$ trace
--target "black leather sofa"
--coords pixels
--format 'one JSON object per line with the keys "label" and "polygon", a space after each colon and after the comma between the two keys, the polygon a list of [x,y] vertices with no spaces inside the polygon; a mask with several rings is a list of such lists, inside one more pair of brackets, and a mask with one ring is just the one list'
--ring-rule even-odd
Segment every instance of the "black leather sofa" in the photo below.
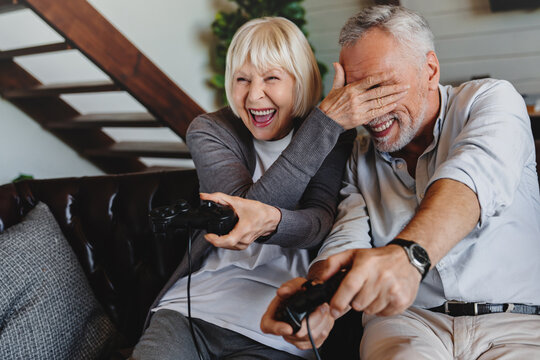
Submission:
{"label": "black leather sofa", "polygon": [[[158,242],[154,239],[147,214],[153,207],[170,204],[177,199],[185,199],[193,205],[198,204],[198,182],[195,170],[176,170],[171,171],[102,176],[21,181],[0,186],[0,232],[17,223],[40,201],[47,204],[79,260],[97,298],[119,331],[122,339],[110,355],[111,359],[126,358],[142,332],[147,311],[159,291],[183,256],[187,242],[187,233],[180,231]],[[323,358],[332,359],[339,355],[340,359],[358,359],[358,346],[361,333],[361,319],[359,313],[351,312],[341,319],[321,351]]]}

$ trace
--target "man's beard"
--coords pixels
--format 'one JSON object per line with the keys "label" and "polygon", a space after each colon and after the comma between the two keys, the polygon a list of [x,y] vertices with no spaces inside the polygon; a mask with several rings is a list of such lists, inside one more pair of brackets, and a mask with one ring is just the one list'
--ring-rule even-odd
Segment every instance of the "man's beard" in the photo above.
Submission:
{"label": "man's beard", "polygon": [[[388,143],[392,134],[389,134],[381,138],[372,137],[377,151],[391,153],[400,150],[411,142],[417,134],[420,127],[424,121],[425,115],[427,109],[427,105],[425,102],[421,112],[415,119],[411,119],[405,126],[399,114],[395,113],[391,113],[384,116],[385,117],[390,117],[394,118],[394,122],[397,122],[398,130],[398,137],[396,141],[392,143]],[[380,118],[372,120],[372,123],[378,123]]]}

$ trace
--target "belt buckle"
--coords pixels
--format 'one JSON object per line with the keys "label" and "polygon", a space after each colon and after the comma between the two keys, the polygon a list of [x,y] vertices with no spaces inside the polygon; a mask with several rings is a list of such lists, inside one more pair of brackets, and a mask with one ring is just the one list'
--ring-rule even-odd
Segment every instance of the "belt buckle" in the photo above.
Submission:
{"label": "belt buckle", "polygon": [[[445,314],[450,315],[450,310],[449,305],[460,305],[469,304],[468,302],[452,300],[451,300],[444,302],[444,310]],[[478,303],[474,302],[476,303],[472,303],[473,305],[473,311],[475,316],[478,315]]]}

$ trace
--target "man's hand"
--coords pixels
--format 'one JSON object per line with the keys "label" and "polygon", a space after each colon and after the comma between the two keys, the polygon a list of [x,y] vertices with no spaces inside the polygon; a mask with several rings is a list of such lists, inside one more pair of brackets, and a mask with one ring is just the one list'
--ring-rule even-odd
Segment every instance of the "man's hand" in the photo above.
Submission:
{"label": "man's hand", "polygon": [[[362,125],[366,124],[375,118],[382,116],[392,111],[396,106],[398,101],[406,95],[409,85],[395,84],[394,73],[382,73],[374,74],[350,84],[345,85],[345,73],[342,67],[339,63],[334,63],[335,74],[332,89],[319,106],[324,113],[347,130]],[[385,85],[383,84],[393,83],[393,85]]]}
{"label": "man's hand", "polygon": [[351,268],[330,302],[331,312],[335,318],[345,313],[351,306],[354,310],[382,316],[388,316],[401,313],[409,307],[415,300],[421,279],[420,273],[410,263],[406,254],[400,246],[392,245],[379,248],[349,250],[329,257],[324,263],[326,268],[321,273],[322,278],[327,279],[342,268]]}
{"label": "man's hand", "polygon": [[[288,342],[303,350],[312,348],[307,331],[306,320],[303,320],[301,329],[297,333],[293,334],[293,329],[289,324],[275,320],[275,312],[284,300],[302,289],[302,285],[306,282],[306,278],[296,278],[283,284],[277,291],[277,296],[273,299],[261,320],[261,330],[265,333],[281,336]],[[309,315],[309,322],[311,334],[316,347],[320,347],[328,335],[334,324],[335,319],[331,315],[329,311],[329,305],[325,303],[319,307]]]}
{"label": "man's hand", "polygon": [[244,250],[259,237],[271,234],[277,227],[281,219],[281,212],[276,208],[258,201],[246,199],[239,197],[227,195],[223,193],[215,193],[211,194],[201,193],[199,197],[203,200],[210,200],[220,204],[230,206],[235,212],[239,219],[237,224],[230,233],[222,236],[209,233],[205,235],[205,239],[217,247],[235,250]]}

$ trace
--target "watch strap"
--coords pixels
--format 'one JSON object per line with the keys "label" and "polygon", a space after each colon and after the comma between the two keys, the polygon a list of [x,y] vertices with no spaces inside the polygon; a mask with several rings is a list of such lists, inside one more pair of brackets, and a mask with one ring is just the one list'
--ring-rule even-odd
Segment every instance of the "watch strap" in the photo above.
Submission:
{"label": "watch strap", "polygon": [[399,238],[396,238],[394,239],[388,243],[388,245],[393,244],[398,245],[404,247],[408,247],[414,244],[418,244],[416,242]]}
{"label": "watch strap", "polygon": [[[430,261],[429,256],[423,247],[417,243],[413,241],[399,238],[395,238],[386,245],[392,245],[392,244],[400,246],[404,249],[408,257],[411,264],[420,272],[421,276],[421,282],[425,278],[431,266],[431,262]],[[414,245],[418,247],[423,250],[427,259],[427,263],[423,265],[423,269],[422,269],[413,263],[413,256],[409,249]]]}

